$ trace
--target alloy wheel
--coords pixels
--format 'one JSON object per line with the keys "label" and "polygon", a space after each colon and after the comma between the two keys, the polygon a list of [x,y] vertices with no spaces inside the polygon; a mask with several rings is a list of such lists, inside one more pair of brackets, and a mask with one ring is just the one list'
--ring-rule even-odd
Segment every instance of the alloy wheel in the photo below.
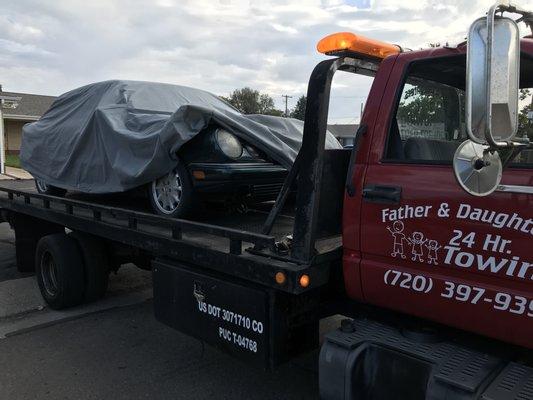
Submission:
{"label": "alloy wheel", "polygon": [[180,177],[176,167],[175,169],[166,175],[152,182],[151,193],[155,202],[155,204],[160,211],[165,214],[171,214],[177,210],[181,202],[183,189],[181,177]]}

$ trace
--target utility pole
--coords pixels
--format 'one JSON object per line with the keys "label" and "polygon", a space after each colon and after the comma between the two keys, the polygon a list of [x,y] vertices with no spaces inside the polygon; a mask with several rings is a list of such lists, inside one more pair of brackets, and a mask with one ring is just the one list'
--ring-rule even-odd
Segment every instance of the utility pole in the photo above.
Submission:
{"label": "utility pole", "polygon": [[292,96],[286,95],[282,95],[282,96],[285,100],[285,117],[286,117],[290,116],[288,114],[288,99],[294,97]]}

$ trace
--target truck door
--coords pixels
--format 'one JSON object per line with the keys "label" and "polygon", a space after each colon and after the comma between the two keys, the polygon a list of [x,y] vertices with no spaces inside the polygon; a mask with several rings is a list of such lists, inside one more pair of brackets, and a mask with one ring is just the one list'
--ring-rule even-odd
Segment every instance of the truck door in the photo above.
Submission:
{"label": "truck door", "polygon": [[[486,197],[475,197],[464,192],[455,181],[451,163],[456,147],[467,138],[464,119],[465,56],[447,49],[440,49],[435,52],[444,56],[418,60],[409,54],[398,58],[395,70],[389,81],[379,114],[379,120],[389,122],[377,124],[372,135],[373,146],[365,178],[361,216],[361,280],[364,299],[368,302],[529,347],[533,346],[533,194],[496,192]],[[502,184],[533,186],[533,152],[521,153],[514,166],[505,170]],[[521,86],[531,87],[531,60],[523,60]],[[527,119],[522,119],[519,136],[532,133]],[[531,103],[531,94],[522,90],[525,110]]]}

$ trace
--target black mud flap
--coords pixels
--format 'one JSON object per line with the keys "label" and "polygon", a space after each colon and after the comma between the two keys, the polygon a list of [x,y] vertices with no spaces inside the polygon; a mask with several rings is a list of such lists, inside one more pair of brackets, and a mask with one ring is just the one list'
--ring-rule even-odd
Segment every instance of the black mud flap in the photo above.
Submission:
{"label": "black mud flap", "polygon": [[[303,321],[299,314],[292,318],[292,309],[301,308],[305,314],[305,307],[297,307],[281,293],[254,285],[199,271],[174,262],[157,260],[153,264],[154,294],[154,313],[158,320],[182,332],[199,339],[249,363],[269,369],[285,361],[290,356],[309,349],[318,344],[318,321]],[[300,321],[296,325],[294,319]]]}

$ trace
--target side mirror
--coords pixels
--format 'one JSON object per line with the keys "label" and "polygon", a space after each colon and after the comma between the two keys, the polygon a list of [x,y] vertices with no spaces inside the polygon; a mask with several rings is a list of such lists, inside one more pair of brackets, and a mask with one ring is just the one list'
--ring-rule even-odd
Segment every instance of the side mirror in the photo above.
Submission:
{"label": "side mirror", "polygon": [[518,127],[518,113],[520,56],[519,33],[518,26],[512,19],[504,17],[495,17],[490,11],[487,17],[476,20],[470,28],[468,39],[466,87],[466,119],[469,136],[474,142],[496,146],[501,143],[510,141],[515,137]]}
{"label": "side mirror", "polygon": [[523,149],[528,145],[515,139],[518,129],[519,81],[520,71],[520,38],[517,23],[512,19],[502,16],[504,12],[517,13],[522,15],[522,20],[529,24],[532,17],[531,13],[519,9],[507,0],[499,0],[490,9],[486,16],[475,21],[470,27],[467,44],[466,93],[466,102],[465,106],[467,131],[470,139],[460,146],[454,155],[454,170],[456,178],[463,189],[472,195],[485,196],[495,191],[500,183],[503,167]]}

